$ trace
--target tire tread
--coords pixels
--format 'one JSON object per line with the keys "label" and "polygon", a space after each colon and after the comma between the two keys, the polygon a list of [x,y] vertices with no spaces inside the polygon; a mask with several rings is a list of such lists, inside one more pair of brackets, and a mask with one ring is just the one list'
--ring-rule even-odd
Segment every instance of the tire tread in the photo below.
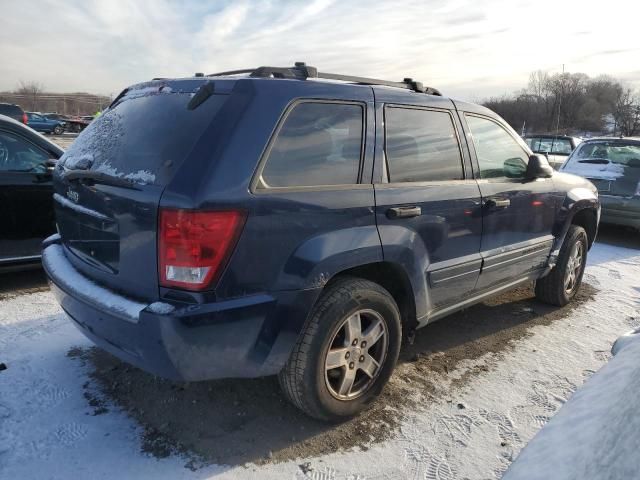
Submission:
{"label": "tire tread", "polygon": [[312,417],[324,420],[329,420],[325,413],[319,410],[310,400],[310,393],[305,376],[309,366],[309,354],[313,343],[322,327],[321,323],[324,316],[324,312],[337,303],[346,301],[351,298],[355,290],[372,290],[385,296],[393,298],[384,288],[377,284],[361,278],[345,276],[336,280],[320,297],[306,321],[303,327],[302,332],[285,366],[278,375],[279,382],[284,394],[293,405]]}

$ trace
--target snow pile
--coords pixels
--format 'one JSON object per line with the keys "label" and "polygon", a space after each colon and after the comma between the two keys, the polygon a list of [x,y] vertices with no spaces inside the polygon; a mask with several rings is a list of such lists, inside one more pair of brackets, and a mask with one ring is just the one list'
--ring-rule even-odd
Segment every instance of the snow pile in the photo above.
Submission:
{"label": "snow pile", "polygon": [[626,334],[617,339],[612,348],[612,352],[615,356],[625,347],[632,343],[640,343],[640,328],[637,329]]}
{"label": "snow pile", "polygon": [[598,372],[582,387],[573,396],[524,449],[502,480],[546,480],[552,478],[556,480],[571,479],[589,480],[612,479],[636,479],[640,473],[640,378],[640,341],[630,342],[604,367]]}

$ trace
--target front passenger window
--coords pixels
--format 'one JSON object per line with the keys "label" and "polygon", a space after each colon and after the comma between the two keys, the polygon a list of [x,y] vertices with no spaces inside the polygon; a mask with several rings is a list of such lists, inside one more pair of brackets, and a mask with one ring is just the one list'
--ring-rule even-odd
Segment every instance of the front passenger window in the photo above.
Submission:
{"label": "front passenger window", "polygon": [[28,142],[13,134],[0,131],[0,171],[15,172],[38,172],[42,173],[46,171],[46,164],[48,157],[46,153]]}
{"label": "front passenger window", "polygon": [[480,178],[508,178],[517,179],[525,177],[528,160],[528,155],[513,137],[500,125],[488,119],[467,115],[466,120],[472,135],[480,170]]}

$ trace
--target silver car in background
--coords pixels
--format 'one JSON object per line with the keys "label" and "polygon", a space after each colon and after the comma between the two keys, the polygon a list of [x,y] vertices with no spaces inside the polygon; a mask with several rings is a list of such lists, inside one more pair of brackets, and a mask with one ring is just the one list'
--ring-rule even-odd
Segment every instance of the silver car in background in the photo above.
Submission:
{"label": "silver car in background", "polygon": [[525,135],[524,140],[534,153],[543,154],[547,157],[549,164],[557,171],[565,162],[574,149],[583,141],[577,137],[558,135],[539,134],[537,135]]}
{"label": "silver car in background", "polygon": [[640,137],[616,138],[603,137],[586,140],[580,144],[560,170],[564,172],[575,174],[588,179],[598,188],[601,206],[601,222],[618,225],[628,226],[640,230]]}

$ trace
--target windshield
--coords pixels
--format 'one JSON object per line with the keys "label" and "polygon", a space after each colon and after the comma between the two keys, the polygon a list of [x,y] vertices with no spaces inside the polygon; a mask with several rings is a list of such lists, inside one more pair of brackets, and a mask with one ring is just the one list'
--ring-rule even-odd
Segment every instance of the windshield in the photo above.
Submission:
{"label": "windshield", "polygon": [[626,144],[619,142],[604,142],[589,142],[582,145],[578,150],[574,156],[574,160],[580,163],[593,163],[593,161],[603,160],[607,163],[611,163],[631,167],[640,167],[640,144]]}
{"label": "windshield", "polygon": [[545,153],[563,155],[569,155],[573,149],[570,139],[566,139],[549,137],[537,137],[535,138],[526,138],[525,140],[531,150],[537,153]]}

